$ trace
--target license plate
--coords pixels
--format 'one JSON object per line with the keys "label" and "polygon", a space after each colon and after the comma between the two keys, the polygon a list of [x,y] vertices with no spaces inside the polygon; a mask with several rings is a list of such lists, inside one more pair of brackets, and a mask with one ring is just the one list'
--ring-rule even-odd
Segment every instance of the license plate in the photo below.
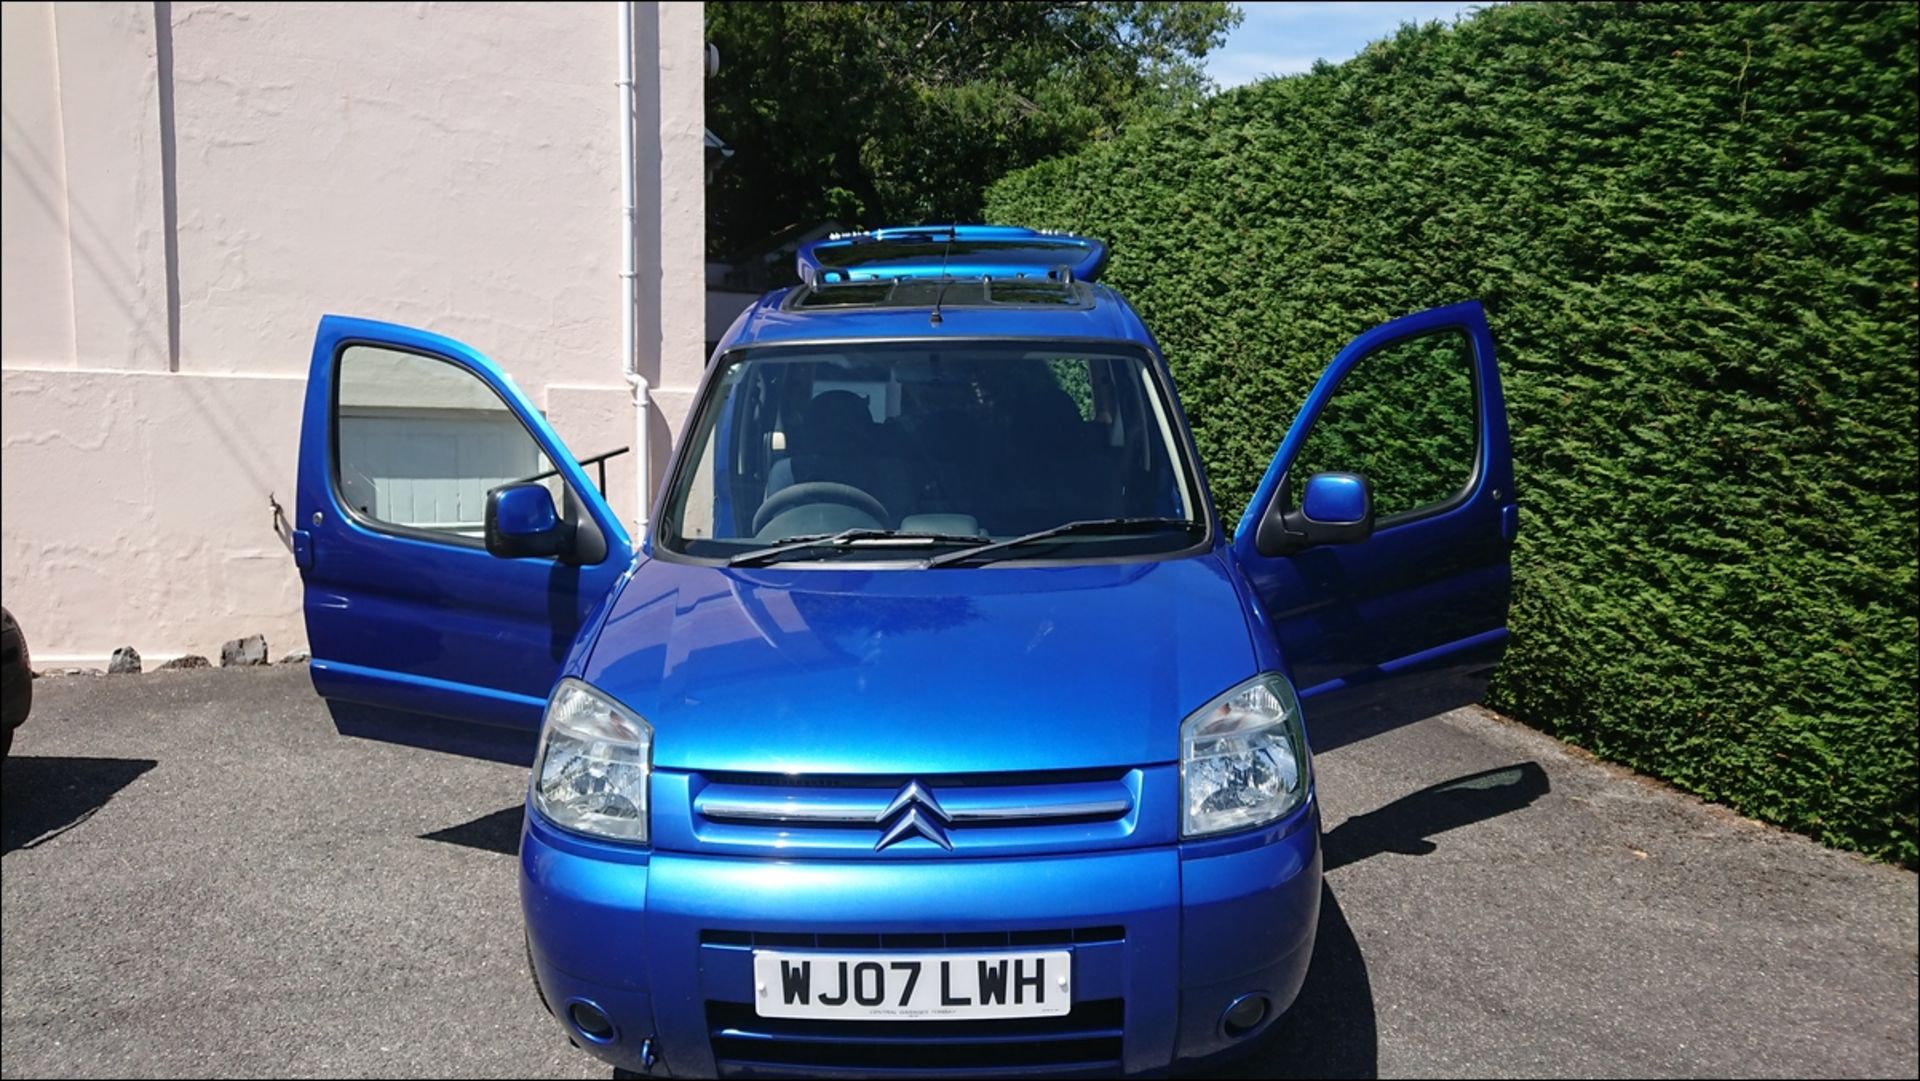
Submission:
{"label": "license plate", "polygon": [[757,950],[754,955],[756,1013],[763,1017],[866,1020],[954,1020],[1064,1015],[1070,1012],[1072,1000],[1071,953],[1064,951],[914,954],[801,953]]}

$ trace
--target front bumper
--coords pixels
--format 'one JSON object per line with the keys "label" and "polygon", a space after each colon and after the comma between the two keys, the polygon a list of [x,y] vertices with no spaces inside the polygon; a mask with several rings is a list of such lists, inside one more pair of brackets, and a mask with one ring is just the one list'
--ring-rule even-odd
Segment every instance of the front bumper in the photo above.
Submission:
{"label": "front bumper", "polygon": [[[563,834],[530,813],[521,844],[522,896],[533,964],[544,998],[576,1043],[615,1066],[660,1076],[1138,1075],[1194,1064],[1244,1048],[1294,1001],[1310,960],[1321,896],[1318,803],[1312,802],[1273,827],[1228,840],[1089,854],[1017,859],[778,860],[635,851]],[[1066,946],[1074,954],[1074,1011],[1065,1017],[1012,1022],[799,1022],[755,1017],[751,957],[756,944],[832,950]],[[1269,1008],[1258,1026],[1229,1034],[1223,1011],[1247,993],[1265,997]],[[573,1003],[589,1003],[612,1022],[611,1034],[593,1040],[568,1019]]]}

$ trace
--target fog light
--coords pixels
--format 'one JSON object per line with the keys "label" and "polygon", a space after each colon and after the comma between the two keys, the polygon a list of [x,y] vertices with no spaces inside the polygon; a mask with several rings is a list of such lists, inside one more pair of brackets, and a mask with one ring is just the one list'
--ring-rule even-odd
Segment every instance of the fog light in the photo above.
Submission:
{"label": "fog light", "polygon": [[611,1041],[614,1035],[614,1027],[612,1021],[600,1008],[589,1002],[577,1001],[568,1006],[568,1017],[572,1024],[584,1037],[597,1043],[605,1043]]}
{"label": "fog light", "polygon": [[1250,993],[1239,998],[1229,1005],[1223,1016],[1223,1027],[1228,1035],[1236,1038],[1244,1035],[1256,1028],[1266,1018],[1268,1005],[1264,996]]}

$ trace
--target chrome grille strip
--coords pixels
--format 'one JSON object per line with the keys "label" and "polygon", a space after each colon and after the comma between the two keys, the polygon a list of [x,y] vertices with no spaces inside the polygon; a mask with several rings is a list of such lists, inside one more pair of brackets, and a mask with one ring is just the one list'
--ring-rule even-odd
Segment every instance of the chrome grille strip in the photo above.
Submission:
{"label": "chrome grille strip", "polygon": [[822,799],[819,793],[809,791],[802,796],[766,789],[741,790],[730,786],[711,786],[695,798],[695,809],[701,817],[715,820],[811,823],[816,824],[874,824],[887,804],[890,792],[847,800]]}

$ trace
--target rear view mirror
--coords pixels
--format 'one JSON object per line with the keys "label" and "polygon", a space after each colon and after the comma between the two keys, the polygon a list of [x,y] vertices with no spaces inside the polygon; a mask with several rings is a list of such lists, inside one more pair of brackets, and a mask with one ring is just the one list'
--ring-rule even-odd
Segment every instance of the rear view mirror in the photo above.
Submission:
{"label": "rear view mirror", "polygon": [[1299,508],[1286,509],[1281,498],[1274,499],[1260,523],[1256,536],[1257,549],[1264,555],[1283,555],[1320,545],[1353,543],[1367,539],[1373,531],[1373,511],[1370,483],[1363,474],[1344,472],[1324,472],[1308,477]]}
{"label": "rear view mirror", "polygon": [[561,556],[570,547],[571,531],[557,513],[550,491],[540,483],[520,483],[501,486],[489,491],[485,512],[485,544],[489,553],[501,558]]}

